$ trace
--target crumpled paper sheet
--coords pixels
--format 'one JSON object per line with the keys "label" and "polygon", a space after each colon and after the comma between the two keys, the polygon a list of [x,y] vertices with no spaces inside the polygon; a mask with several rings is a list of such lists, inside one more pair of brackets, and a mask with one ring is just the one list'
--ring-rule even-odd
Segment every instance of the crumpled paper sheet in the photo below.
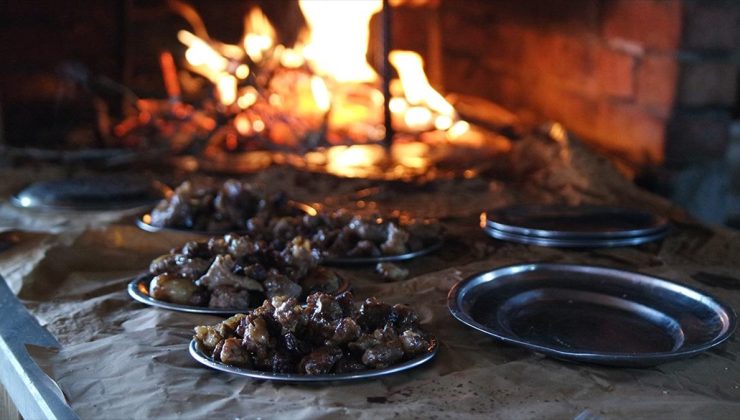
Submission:
{"label": "crumpled paper sheet", "polygon": [[[720,347],[690,359],[646,369],[621,369],[562,362],[497,342],[460,324],[449,315],[446,304],[447,292],[455,282],[477,272],[513,263],[539,261],[598,264],[655,274],[705,290],[740,308],[740,235],[733,231],[712,229],[695,223],[669,203],[640,191],[617,177],[601,176],[602,188],[590,183],[599,164],[583,158],[576,147],[561,161],[551,162],[562,174],[551,178],[552,171],[532,164],[527,173],[533,184],[479,180],[442,182],[415,192],[403,186],[302,176],[294,171],[272,168],[256,177],[299,195],[301,199],[321,201],[329,190],[353,203],[357,193],[373,187],[379,205],[446,218],[451,238],[439,253],[403,264],[413,273],[408,280],[390,283],[381,281],[371,268],[339,270],[351,282],[357,300],[373,295],[390,302],[408,302],[420,313],[424,327],[437,336],[441,347],[438,357],[430,363],[407,372],[372,381],[306,386],[256,381],[211,370],[196,363],[187,352],[193,326],[219,322],[219,317],[163,311],[133,302],[124,291],[129,278],[146,267],[151,259],[190,238],[172,233],[149,234],[134,228],[130,218],[113,225],[101,223],[98,229],[33,237],[0,254],[0,274],[7,275],[25,304],[63,346],[61,350],[30,348],[35,359],[59,384],[74,410],[83,418],[194,418],[217,417],[374,418],[378,417],[503,418],[572,418],[585,411],[604,417],[675,418],[733,418],[740,412],[740,345],[736,336]],[[670,216],[677,226],[665,241],[628,248],[571,251],[504,243],[487,238],[477,227],[477,214],[498,200],[545,202],[576,201],[640,205]],[[564,160],[585,160],[580,173]]]}
{"label": "crumpled paper sheet", "polygon": [[[103,230],[87,232],[68,246],[52,247],[25,278],[19,297],[64,346],[59,350],[32,348],[32,355],[59,384],[74,410],[83,418],[124,418],[285,417],[305,418],[448,417],[513,418],[529,417],[572,418],[586,409],[609,418],[619,417],[730,418],[740,411],[740,345],[735,337],[719,348],[693,358],[648,369],[620,369],[561,362],[497,342],[460,324],[449,315],[446,304],[447,292],[454,283],[471,274],[498,266],[527,261],[549,261],[605,264],[659,275],[715,293],[734,307],[740,307],[740,278],[736,259],[713,266],[698,265],[690,259],[672,254],[675,261],[669,266],[661,257],[664,249],[674,249],[684,236],[680,231],[662,243],[614,250],[570,251],[502,243],[471,234],[450,243],[437,255],[407,265],[417,276],[401,282],[383,283],[369,269],[341,271],[352,282],[357,299],[373,295],[390,302],[409,302],[420,314],[425,327],[438,337],[441,347],[438,357],[430,364],[379,380],[347,384],[291,385],[257,381],[213,371],[196,363],[187,352],[193,326],[219,322],[219,317],[163,311],[133,302],[125,292],[126,282],[154,256],[168,249],[178,236],[145,234],[127,226],[114,226]],[[703,243],[716,251],[740,247],[738,234]],[[472,262],[461,250],[478,248],[485,244],[482,259]],[[726,280],[711,286],[700,282],[705,278]],[[466,228],[452,229],[453,234],[463,234]]]}

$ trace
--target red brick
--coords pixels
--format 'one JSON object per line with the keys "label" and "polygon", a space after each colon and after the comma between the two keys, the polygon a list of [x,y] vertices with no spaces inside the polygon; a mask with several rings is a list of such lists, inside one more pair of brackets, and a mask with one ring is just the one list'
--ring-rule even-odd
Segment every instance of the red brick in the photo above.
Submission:
{"label": "red brick", "polygon": [[465,16],[458,13],[443,14],[441,21],[444,48],[461,53],[465,53],[482,57],[486,54],[492,52],[492,46],[488,41],[487,25],[470,22]]}
{"label": "red brick", "polygon": [[738,48],[738,37],[740,33],[738,29],[740,20],[740,4],[727,2],[721,3],[714,3],[703,1],[686,3],[684,15],[683,47],[691,49],[716,50],[729,51]]}
{"label": "red brick", "polygon": [[681,163],[696,162],[701,160],[722,158],[726,152],[729,139],[729,132],[731,121],[730,112],[706,112],[698,113],[685,111],[675,114],[668,127],[666,150],[666,160],[672,163]]}
{"label": "red brick", "polygon": [[529,97],[528,102],[536,111],[545,117],[562,123],[577,134],[586,138],[591,138],[598,129],[597,121],[594,117],[595,110],[599,108],[599,99],[565,86],[557,78],[542,78],[525,84]]}
{"label": "red brick", "polygon": [[682,8],[680,0],[607,0],[603,5],[603,34],[607,39],[618,38],[641,43],[646,49],[672,50],[678,47],[681,35],[682,17]]}
{"label": "red brick", "polygon": [[628,54],[610,49],[611,48],[603,47],[598,50],[596,61],[596,75],[601,92],[607,95],[624,98],[629,98],[633,97],[635,90],[635,58]]}
{"label": "red brick", "polygon": [[636,97],[638,103],[650,108],[655,112],[664,116],[668,116],[675,102],[676,92],[678,77],[678,63],[675,57],[671,55],[659,55],[651,54],[643,57],[640,61],[637,72],[637,82]]}
{"label": "red brick", "polygon": [[737,89],[737,65],[731,62],[711,61],[699,61],[701,62],[682,63],[681,67],[678,91],[678,100],[681,105],[690,106],[732,106],[735,102],[735,96]]}
{"label": "red brick", "polygon": [[520,25],[504,23],[494,24],[489,27],[486,47],[487,51],[485,62],[486,66],[493,69],[508,71],[516,69],[518,71],[523,56],[524,38],[526,34],[526,28]]}
{"label": "red brick", "polygon": [[467,90],[471,86],[466,82],[473,70],[474,63],[468,56],[447,54],[445,56],[443,77],[445,90],[452,92],[468,93]]}
{"label": "red brick", "polygon": [[629,161],[640,166],[656,165],[663,162],[666,127],[666,120],[649,112],[645,108],[633,103],[627,103],[615,101],[604,101],[598,112],[599,127],[596,139],[601,146],[622,156]]}
{"label": "red brick", "polygon": [[548,32],[543,34],[535,33],[526,36],[523,44],[524,52],[522,71],[561,79],[563,82],[580,86],[582,90],[591,93],[595,91],[596,82],[593,76],[595,68],[595,52],[597,47],[596,40],[588,37],[567,35],[554,32]]}

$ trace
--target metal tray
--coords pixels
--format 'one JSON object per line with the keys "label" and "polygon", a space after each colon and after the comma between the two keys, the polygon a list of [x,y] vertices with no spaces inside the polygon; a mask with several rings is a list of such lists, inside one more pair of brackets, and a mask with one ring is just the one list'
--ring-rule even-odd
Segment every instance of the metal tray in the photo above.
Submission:
{"label": "metal tray", "polygon": [[134,175],[102,175],[95,177],[86,177],[37,182],[30,185],[11,197],[10,202],[17,207],[31,209],[46,210],[100,211],[130,209],[152,205],[163,197],[168,187],[145,177]]}
{"label": "metal tray", "polygon": [[506,233],[546,238],[552,238],[573,240],[578,239],[609,239],[655,235],[668,229],[669,223],[667,218],[644,211],[617,207],[599,206],[581,206],[571,207],[559,205],[515,205],[485,212],[486,226]]}
{"label": "metal tray", "polygon": [[493,238],[505,241],[538,246],[569,248],[596,248],[615,247],[632,246],[639,245],[662,239],[671,231],[667,229],[649,235],[629,237],[600,238],[577,238],[573,239],[541,237],[515,234],[487,227],[483,231]]}
{"label": "metal tray", "polygon": [[429,348],[428,352],[405,362],[382,369],[374,369],[356,372],[337,374],[313,375],[289,374],[285,374],[245,369],[214,361],[199,349],[197,343],[194,339],[190,341],[189,350],[192,357],[197,361],[211,368],[241,376],[248,377],[254,379],[296,383],[323,382],[343,382],[373,379],[387,376],[411,369],[430,361],[436,356],[439,347],[437,343],[436,339],[432,339],[431,347]]}
{"label": "metal tray", "polygon": [[328,265],[334,265],[338,266],[345,265],[366,265],[384,262],[395,262],[406,261],[432,253],[440,249],[443,246],[444,242],[441,238],[439,241],[430,244],[419,250],[403,254],[382,256],[378,257],[331,257],[323,259],[323,264]]}
{"label": "metal tray", "polygon": [[[134,278],[128,283],[127,290],[130,297],[141,303],[151,306],[169,310],[182,312],[203,314],[229,316],[238,313],[243,313],[251,310],[255,308],[216,309],[214,308],[185,305],[167,302],[153,298],[149,295],[149,284],[152,278],[151,274],[143,274]],[[349,284],[347,280],[339,276],[340,282],[339,287],[336,293],[341,293],[349,289]]]}
{"label": "metal tray", "polygon": [[639,273],[597,266],[545,263],[531,263],[504,267],[472,276],[456,284],[448,294],[448,306],[451,314],[461,322],[500,341],[530,349],[560,359],[618,366],[644,367],[693,356],[720,344],[732,335],[736,327],[736,316],[733,309],[715,298],[697,290],[663,279]]}
{"label": "metal tray", "polygon": [[[173,227],[160,227],[150,224],[148,220],[151,220],[151,213],[147,212],[137,217],[135,221],[137,227],[145,231],[154,233],[159,232],[166,232],[187,233],[197,235],[209,236],[224,235],[230,233],[242,234],[247,232],[245,231],[234,230],[214,231],[204,231]],[[290,201],[291,206],[304,213],[312,216],[317,214],[317,210],[309,204],[298,202]]]}

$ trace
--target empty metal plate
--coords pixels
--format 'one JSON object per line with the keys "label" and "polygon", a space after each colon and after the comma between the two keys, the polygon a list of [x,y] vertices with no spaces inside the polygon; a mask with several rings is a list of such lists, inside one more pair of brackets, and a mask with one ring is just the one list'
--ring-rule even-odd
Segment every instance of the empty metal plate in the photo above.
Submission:
{"label": "empty metal plate", "polygon": [[[128,283],[127,290],[130,297],[141,303],[151,306],[169,310],[182,312],[204,314],[229,316],[238,313],[245,313],[255,308],[229,308],[225,309],[195,306],[179,304],[168,302],[151,297],[149,293],[149,286],[153,276],[147,273],[138,276],[134,278]],[[346,279],[339,277],[340,284],[338,289],[335,294],[341,293],[349,289],[349,284]]]}
{"label": "empty metal plate", "polygon": [[391,375],[411,369],[430,361],[436,356],[439,347],[436,340],[432,339],[431,346],[427,352],[404,362],[381,369],[371,369],[362,371],[346,373],[311,375],[277,373],[255,370],[245,369],[215,361],[200,350],[196,341],[192,339],[188,350],[192,357],[199,362],[214,369],[254,379],[268,380],[282,382],[302,383],[311,382],[343,382],[372,379]]}
{"label": "empty metal plate", "polygon": [[153,204],[164,196],[164,188],[160,184],[145,176],[125,174],[104,175],[37,182],[29,186],[11,198],[11,202],[18,207],[45,210],[84,210],[82,211],[127,209]]}
{"label": "empty metal plate", "polygon": [[585,238],[569,238],[543,237],[517,234],[486,227],[483,232],[494,238],[505,241],[531,245],[566,248],[598,248],[613,247],[634,246],[662,239],[670,233],[668,229],[656,232],[648,235],[627,237]]}
{"label": "empty metal plate", "polygon": [[660,278],[638,273],[603,267],[571,264],[532,263],[504,267],[472,276],[456,284],[449,292],[448,304],[451,314],[461,322],[498,340],[527,348],[556,358],[618,366],[648,366],[692,356],[722,343],[732,335],[736,326],[736,317],[732,308],[703,292]]}
{"label": "empty metal plate", "polygon": [[515,205],[485,212],[485,221],[488,228],[512,234],[546,238],[569,239],[610,239],[653,235],[668,230],[669,221],[664,217],[640,210],[603,206],[578,206],[572,207],[560,205]]}

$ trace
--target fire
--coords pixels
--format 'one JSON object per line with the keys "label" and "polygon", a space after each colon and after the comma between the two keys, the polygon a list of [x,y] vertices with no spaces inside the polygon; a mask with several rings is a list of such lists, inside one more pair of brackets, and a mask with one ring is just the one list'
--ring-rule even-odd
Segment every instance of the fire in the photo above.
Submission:
{"label": "fire", "polygon": [[369,26],[371,17],[382,9],[382,0],[350,1],[320,0],[300,0],[300,7],[307,21],[310,37],[304,49],[304,54],[316,72],[321,75],[328,76],[340,83],[353,83],[372,82],[376,81],[378,76],[366,61],[367,47],[370,33]]}
{"label": "fire", "polygon": [[393,128],[403,138],[389,149],[374,143],[384,139],[383,98],[378,75],[366,60],[370,33],[369,24],[372,16],[382,10],[383,0],[346,1],[324,0],[300,0],[299,5],[309,28],[292,47],[279,44],[276,30],[258,7],[253,7],[244,18],[244,36],[239,45],[228,45],[211,40],[203,28],[195,33],[183,30],[177,33],[178,39],[186,46],[185,57],[187,69],[204,77],[214,85],[217,103],[206,107],[216,113],[213,120],[229,122],[228,134],[219,137],[229,150],[256,149],[251,143],[269,141],[274,145],[296,147],[306,142],[304,149],[315,150],[304,155],[303,164],[310,166],[321,160],[328,171],[348,176],[363,176],[382,165],[392,171],[424,171],[430,166],[435,144],[478,145],[486,140],[467,123],[460,119],[453,106],[427,80],[422,57],[417,52],[393,50],[388,58],[400,77],[391,81],[391,98],[389,102]]}
{"label": "fire", "polygon": [[218,76],[226,71],[230,62],[205,41],[192,33],[184,30],[178,32],[178,40],[188,47],[185,53],[186,60],[192,66],[194,71],[206,77],[215,83],[218,80]]}
{"label": "fire", "polygon": [[325,82],[320,77],[314,76],[311,79],[311,88],[313,97],[318,108],[323,114],[329,111],[331,106],[331,97]]}
{"label": "fire", "polygon": [[254,7],[249,12],[245,20],[245,34],[243,38],[243,46],[246,53],[253,61],[258,63],[263,60],[263,55],[273,46],[276,38],[275,31],[267,18],[259,7]]}

